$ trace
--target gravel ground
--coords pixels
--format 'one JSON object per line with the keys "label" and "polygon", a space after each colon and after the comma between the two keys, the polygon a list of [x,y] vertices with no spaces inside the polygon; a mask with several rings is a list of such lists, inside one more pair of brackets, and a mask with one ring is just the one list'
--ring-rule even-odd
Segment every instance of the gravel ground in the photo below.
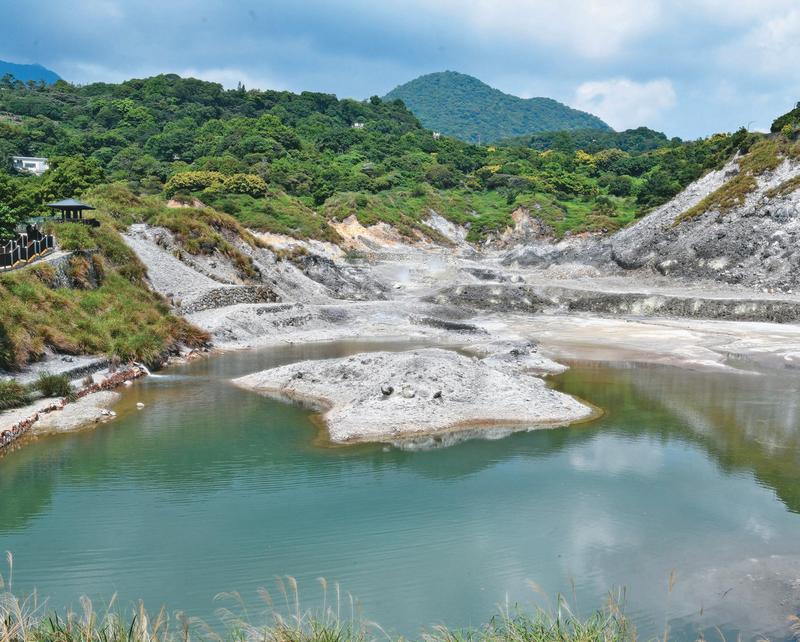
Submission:
{"label": "gravel ground", "polygon": [[112,391],[102,391],[85,396],[73,403],[68,404],[61,410],[56,411],[41,415],[40,419],[33,426],[31,430],[32,434],[37,435],[74,431],[92,425],[105,422],[111,420],[114,416],[109,408],[120,399],[120,394]]}
{"label": "gravel ground", "polygon": [[513,426],[526,429],[568,424],[589,417],[593,410],[573,398],[548,388],[542,380],[529,375],[497,368],[484,361],[446,350],[433,348],[399,353],[380,352],[360,354],[345,358],[302,362],[272,369],[233,380],[236,385],[273,397],[292,400],[322,411],[332,440],[336,442],[369,441],[392,441],[397,439],[484,426]]}

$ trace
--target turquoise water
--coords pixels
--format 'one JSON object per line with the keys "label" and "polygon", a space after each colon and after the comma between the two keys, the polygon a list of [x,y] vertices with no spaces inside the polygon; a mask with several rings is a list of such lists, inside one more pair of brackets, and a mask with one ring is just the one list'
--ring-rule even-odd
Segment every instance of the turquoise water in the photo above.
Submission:
{"label": "turquoise water", "polygon": [[[142,597],[153,610],[163,604],[215,624],[216,593],[236,590],[257,614],[259,586],[275,590],[275,576],[290,575],[298,579],[303,605],[313,607],[323,600],[316,578],[324,577],[356,596],[363,614],[388,630],[412,636],[428,625],[468,626],[483,623],[502,604],[547,605],[530,582],[549,596],[564,592],[575,610],[585,613],[603,603],[609,588],[625,586],[627,610],[643,636],[660,634],[669,623],[672,639],[689,639],[717,624],[728,634],[787,636],[785,617],[796,605],[789,585],[759,584],[754,592],[740,579],[755,561],[780,555],[778,566],[800,573],[800,381],[793,376],[696,373],[662,367],[614,367],[576,363],[555,385],[609,410],[603,418],[578,427],[523,433],[493,440],[476,439],[437,450],[411,451],[385,446],[324,447],[308,412],[234,388],[226,381],[234,376],[302,358],[337,356],[367,349],[407,349],[409,345],[339,343],[227,355],[169,370],[167,375],[147,378],[125,391],[118,420],[92,431],[40,440],[0,459],[0,550],[13,551],[15,593],[37,589],[54,607],[77,606],[81,594],[102,602],[116,592],[124,606]],[[667,582],[673,570],[678,580],[670,593]]]}

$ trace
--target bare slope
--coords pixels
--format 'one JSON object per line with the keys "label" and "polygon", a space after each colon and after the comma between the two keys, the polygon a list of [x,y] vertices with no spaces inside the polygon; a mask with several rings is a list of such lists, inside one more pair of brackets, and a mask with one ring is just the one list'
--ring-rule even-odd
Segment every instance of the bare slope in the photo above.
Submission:
{"label": "bare slope", "polygon": [[791,292],[800,288],[800,144],[777,137],[759,142],[745,155],[731,161],[723,169],[709,174],[691,185],[679,195],[632,226],[621,231],[611,238],[612,259],[625,269],[652,268],[664,274],[709,279],[772,291]]}

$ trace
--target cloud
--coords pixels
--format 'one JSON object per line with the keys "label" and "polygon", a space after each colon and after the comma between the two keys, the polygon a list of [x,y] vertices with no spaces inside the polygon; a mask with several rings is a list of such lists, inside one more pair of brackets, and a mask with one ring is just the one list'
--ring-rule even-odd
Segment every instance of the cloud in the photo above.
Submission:
{"label": "cloud", "polygon": [[720,51],[720,62],[730,62],[732,67],[753,73],[776,77],[780,79],[800,80],[800,69],[797,64],[800,54],[800,8],[787,13],[770,18],[756,25],[746,36],[736,43],[727,43]]}
{"label": "cloud", "polygon": [[657,125],[662,115],[676,105],[676,93],[670,80],[666,79],[659,79],[641,83],[625,78],[615,78],[606,80],[585,82],[576,89],[574,103],[576,108],[596,114],[617,130],[644,125]]}
{"label": "cloud", "polygon": [[416,10],[425,13],[436,12],[438,19],[461,24],[485,45],[491,43],[501,47],[519,46],[530,49],[540,46],[557,47],[562,53],[589,59],[604,59],[620,54],[630,42],[642,37],[657,27],[662,9],[661,0],[616,0],[612,2],[598,2],[594,0],[562,0],[555,2],[548,0],[474,0],[466,3],[461,0],[440,0],[436,3],[418,2]]}
{"label": "cloud", "polygon": [[630,440],[623,444],[620,439],[596,439],[581,446],[573,448],[569,456],[570,466],[582,472],[595,472],[614,477],[622,473],[630,473],[648,477],[656,476],[663,468],[663,451],[652,439],[642,438],[634,441]]}
{"label": "cloud", "polygon": [[186,72],[234,86],[239,79],[250,87],[321,91],[359,98],[382,93],[421,74],[448,69],[471,74],[509,93],[526,96],[549,96],[597,113],[618,127],[646,124],[665,129],[669,135],[696,136],[731,130],[749,121],[766,124],[800,100],[800,7],[797,0],[503,0],[224,0],[97,0],[45,1],[46,10],[33,10],[28,3],[1,1],[5,22],[15,25],[0,38],[0,59],[44,64],[73,82],[114,81],[157,73]]}

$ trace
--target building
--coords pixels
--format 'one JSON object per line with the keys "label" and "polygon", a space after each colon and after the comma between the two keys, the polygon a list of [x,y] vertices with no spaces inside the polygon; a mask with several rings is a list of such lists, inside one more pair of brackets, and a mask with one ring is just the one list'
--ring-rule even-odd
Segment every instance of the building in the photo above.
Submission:
{"label": "building", "polygon": [[36,157],[12,156],[12,166],[14,170],[22,172],[29,173],[39,176],[49,169],[48,158]]}
{"label": "building", "polygon": [[355,129],[363,129],[365,125],[363,122],[355,122],[352,124],[352,128]]}
{"label": "building", "polygon": [[433,134],[432,134],[434,139],[440,139],[442,133],[434,131]]}
{"label": "building", "polygon": [[54,213],[58,211],[61,215],[61,222],[68,223],[80,223],[95,227],[99,226],[100,222],[96,219],[92,218],[84,218],[83,211],[90,210],[95,210],[93,206],[81,202],[71,198],[47,204],[47,205]]}

